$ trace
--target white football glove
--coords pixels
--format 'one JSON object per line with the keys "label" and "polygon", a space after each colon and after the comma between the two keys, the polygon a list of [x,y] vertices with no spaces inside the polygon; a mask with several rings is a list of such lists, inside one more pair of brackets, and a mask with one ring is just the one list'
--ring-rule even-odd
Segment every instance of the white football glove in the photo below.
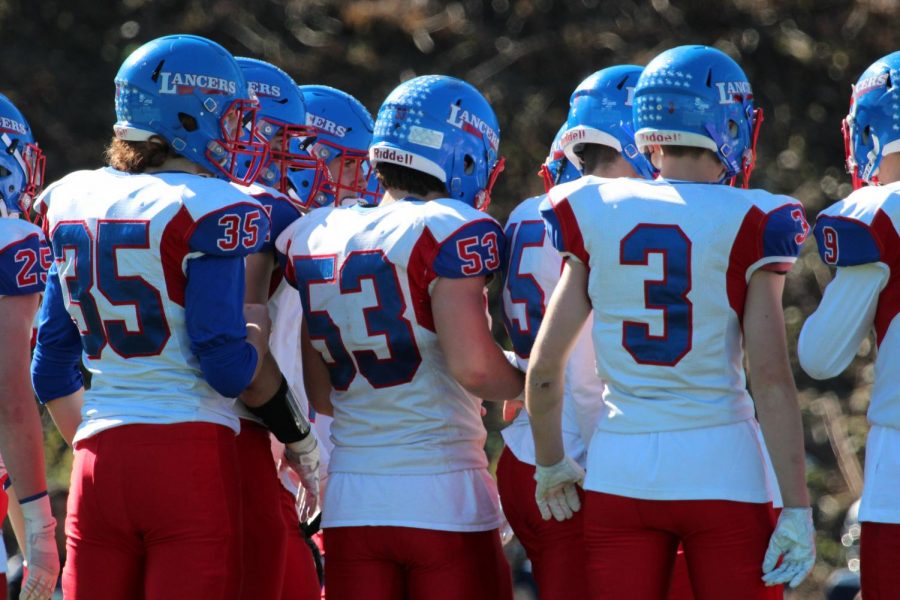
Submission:
{"label": "white football glove", "polygon": [[304,516],[308,518],[314,515],[319,505],[319,475],[320,457],[317,439],[311,431],[306,437],[299,441],[285,445],[283,459],[300,478],[300,486],[297,497],[298,510],[301,522],[306,522]]}
{"label": "white football glove", "polygon": [[502,503],[498,497],[498,503],[500,510],[501,523],[499,527],[499,533],[502,545],[505,546],[516,536],[504,512]]}
{"label": "white football glove", "polygon": [[[787,583],[793,588],[798,586],[814,566],[816,554],[815,543],[815,533],[811,508],[783,508],[767,548],[762,567],[764,575],[762,579],[768,585]],[[779,557],[783,557],[781,564],[775,569]]]}
{"label": "white football glove", "polygon": [[537,484],[535,494],[536,501],[543,519],[550,520],[551,516],[558,521],[563,521],[572,517],[581,507],[576,487],[584,481],[585,470],[569,456],[565,456],[559,463],[545,467],[537,464],[534,477]]}
{"label": "white football glove", "polygon": [[56,585],[60,569],[60,564],[55,536],[56,522],[52,515],[49,497],[46,495],[21,505],[23,515],[26,540],[26,557],[27,575],[20,593],[20,600],[46,600],[51,597]]}

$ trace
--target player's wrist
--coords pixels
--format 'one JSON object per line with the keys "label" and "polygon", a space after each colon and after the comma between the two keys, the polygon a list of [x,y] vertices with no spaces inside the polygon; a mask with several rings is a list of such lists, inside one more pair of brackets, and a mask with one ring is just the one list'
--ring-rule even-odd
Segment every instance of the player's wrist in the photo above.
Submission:
{"label": "player's wrist", "polygon": [[46,513],[50,515],[50,503],[48,490],[45,490],[38,493],[20,499],[19,502],[21,509],[26,518],[30,516],[36,517]]}
{"label": "player's wrist", "polygon": [[305,437],[298,441],[285,444],[286,451],[298,456],[304,456],[315,450],[318,446],[317,440],[315,435],[306,435]]}
{"label": "player's wrist", "polygon": [[292,406],[292,400],[289,387],[285,378],[282,376],[278,389],[266,402],[259,406],[253,407],[248,407],[251,413],[260,418],[278,440],[287,445],[299,442],[309,437],[311,433],[311,425],[298,407]]}

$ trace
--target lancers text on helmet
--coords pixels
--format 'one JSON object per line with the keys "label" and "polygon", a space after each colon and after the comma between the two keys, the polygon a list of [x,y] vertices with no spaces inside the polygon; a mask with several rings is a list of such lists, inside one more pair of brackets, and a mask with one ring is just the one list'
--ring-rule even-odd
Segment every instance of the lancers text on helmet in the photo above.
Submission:
{"label": "lancers text on helmet", "polygon": [[739,99],[747,99],[752,98],[753,94],[752,89],[749,82],[745,81],[738,81],[734,82],[716,82],[715,84],[719,91],[719,100],[720,104],[730,104]]}
{"label": "lancers text on helmet", "polygon": [[4,131],[14,133],[21,135],[27,135],[27,129],[24,124],[12,119],[5,117],[0,117],[0,131]]}
{"label": "lancers text on helmet", "polygon": [[160,86],[159,90],[161,94],[190,94],[198,87],[202,93],[222,93],[235,94],[237,89],[237,83],[223,78],[205,75],[182,73],[160,72]]}
{"label": "lancers text on helmet", "polygon": [[456,127],[473,134],[482,137],[486,135],[492,149],[496,150],[499,145],[499,137],[493,129],[479,117],[469,112],[454,104],[450,105],[451,112],[446,122]]}
{"label": "lancers text on helmet", "polygon": [[249,87],[257,96],[266,97],[272,97],[277,98],[281,97],[281,90],[280,86],[262,82],[250,81],[248,83]]}
{"label": "lancers text on helmet", "polygon": [[860,80],[854,88],[855,96],[857,98],[871,91],[876,88],[885,86],[888,79],[889,73],[883,72]]}
{"label": "lancers text on helmet", "polygon": [[306,120],[306,124],[313,126],[322,131],[341,138],[345,136],[347,131],[347,127],[338,124],[326,118],[307,112]]}

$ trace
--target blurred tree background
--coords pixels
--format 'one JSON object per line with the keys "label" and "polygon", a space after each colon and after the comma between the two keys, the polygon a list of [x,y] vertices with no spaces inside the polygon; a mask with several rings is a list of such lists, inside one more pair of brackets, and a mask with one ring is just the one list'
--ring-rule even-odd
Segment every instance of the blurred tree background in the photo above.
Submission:
{"label": "blurred tree background", "polygon": [[[120,62],[141,43],[168,33],[193,33],[213,38],[235,54],[257,57],[281,66],[300,83],[326,83],[354,94],[374,113],[387,93],[401,81],[420,74],[443,73],[466,79],[487,94],[499,118],[507,168],[496,187],[491,212],[502,221],[519,200],[543,191],[536,171],[566,113],[569,94],[591,72],[615,64],[646,64],[655,54],[677,45],[702,42],[725,51],[743,65],[766,116],[752,185],[801,199],[812,222],[818,211],[852,190],[844,166],[840,123],[847,110],[851,84],[874,59],[895,50],[900,12],[896,0],[722,0],[718,1],[512,0],[437,2],[426,0],[253,0],[121,0],[117,2],[86,0],[0,0],[3,66],[2,89],[24,111],[48,157],[47,177],[50,182],[73,170],[98,167],[114,121],[113,80]],[[840,378],[816,383],[795,367],[806,427],[810,482],[819,530],[819,565],[794,598],[817,598],[828,573],[846,560],[839,535],[846,507],[859,495],[874,344],[867,342],[852,365]],[[792,351],[803,320],[814,309],[830,273],[817,259],[812,237],[789,278],[785,304]],[[67,485],[68,451],[57,437],[50,440],[51,473],[57,485]]]}

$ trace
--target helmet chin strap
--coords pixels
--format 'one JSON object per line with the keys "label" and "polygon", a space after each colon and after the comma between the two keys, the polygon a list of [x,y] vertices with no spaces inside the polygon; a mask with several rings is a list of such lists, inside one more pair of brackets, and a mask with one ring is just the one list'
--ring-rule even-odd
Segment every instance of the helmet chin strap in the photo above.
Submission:
{"label": "helmet chin strap", "polygon": [[748,190],[750,177],[755,167],[756,159],[756,149],[759,135],[764,118],[764,114],[762,108],[755,108],[753,115],[753,128],[751,136],[751,143],[749,149],[749,156],[745,156],[743,160],[742,171],[742,178],[741,187]]}
{"label": "helmet chin strap", "polygon": [[849,119],[849,115],[842,120],[841,128],[844,141],[845,159],[846,169],[851,176],[852,188],[857,190],[864,186],[865,182],[859,177],[857,165],[853,153]]}
{"label": "helmet chin strap", "polygon": [[478,203],[478,196],[476,196],[476,208],[481,211],[486,211],[491,202],[491,192],[494,185],[501,172],[505,169],[505,164],[506,160],[504,156],[500,156],[497,162],[489,175],[487,184],[485,188],[481,193],[482,201]]}

